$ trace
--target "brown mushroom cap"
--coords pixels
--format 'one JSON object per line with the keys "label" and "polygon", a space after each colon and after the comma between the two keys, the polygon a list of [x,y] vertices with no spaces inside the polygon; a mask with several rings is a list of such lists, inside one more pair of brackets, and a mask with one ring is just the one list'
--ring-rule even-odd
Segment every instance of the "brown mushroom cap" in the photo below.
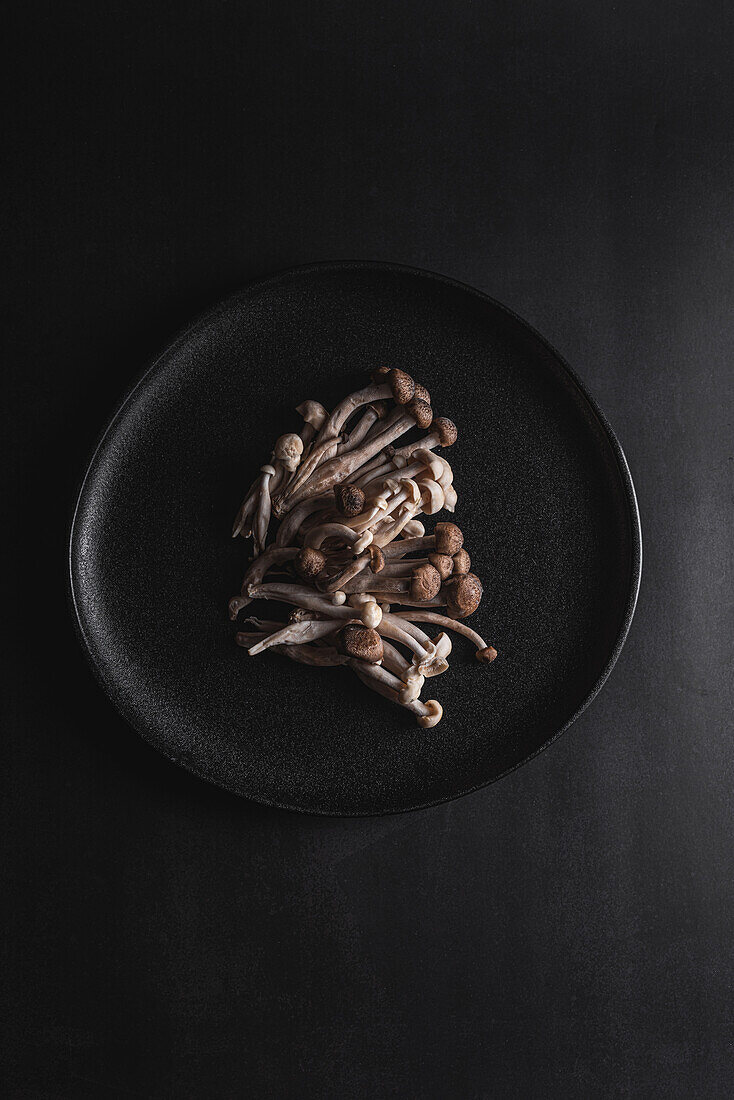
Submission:
{"label": "brown mushroom cap", "polygon": [[452,578],[444,584],[444,590],[447,602],[447,613],[451,618],[460,619],[470,616],[477,609],[481,601],[483,591],[481,583],[478,577],[471,573]]}
{"label": "brown mushroom cap", "polygon": [[453,555],[453,571],[454,575],[463,575],[469,573],[471,568],[471,559],[469,554],[466,549],[462,548]]}
{"label": "brown mushroom cap", "polygon": [[370,556],[370,569],[375,574],[380,573],[385,567],[386,562],[384,554],[381,548],[372,544],[367,548]]}
{"label": "brown mushroom cap", "polygon": [[365,502],[365,494],[363,490],[353,483],[344,483],[336,486],[334,491],[337,509],[345,517],[353,517],[360,514],[363,511]]}
{"label": "brown mushroom cap", "polygon": [[391,369],[386,376],[386,381],[391,385],[393,397],[396,403],[400,405],[406,405],[413,399],[415,390],[415,383],[411,376],[404,372],[398,369]]}
{"label": "brown mushroom cap", "polygon": [[343,627],[336,636],[337,648],[348,656],[374,664],[379,663],[383,657],[383,646],[382,639],[378,632],[359,623],[349,623]]}
{"label": "brown mushroom cap", "polygon": [[317,549],[309,547],[304,547],[299,552],[294,560],[294,568],[297,574],[303,579],[310,580],[316,577],[322,572],[326,565],[327,560],[326,555]]}
{"label": "brown mushroom cap", "polygon": [[433,411],[431,406],[424,401],[417,399],[413,399],[408,402],[406,406],[406,412],[412,415],[418,426],[423,429],[430,427],[433,419]]}
{"label": "brown mushroom cap", "polygon": [[455,443],[458,435],[457,429],[454,423],[449,419],[442,417],[438,417],[433,420],[432,427],[435,432],[439,435],[439,439],[441,447],[449,447]]}
{"label": "brown mushroom cap", "polygon": [[429,555],[429,561],[438,572],[442,580],[446,580],[452,573],[454,566],[454,561],[450,555],[437,553]]}
{"label": "brown mushroom cap", "polygon": [[430,405],[431,401],[430,393],[425,386],[418,382],[415,382],[414,399],[422,401]]}
{"label": "brown mushroom cap", "polygon": [[463,535],[460,529],[456,524],[449,522],[440,522],[436,524],[434,533],[435,537],[435,548],[438,553],[448,555],[452,557],[462,549],[464,540]]}
{"label": "brown mushroom cap", "polygon": [[495,648],[491,646],[485,647],[487,648],[477,650],[475,654],[477,660],[483,663],[491,663],[497,656],[497,652]]}
{"label": "brown mushroom cap", "polygon": [[441,587],[441,576],[431,563],[425,563],[413,569],[410,589],[411,599],[418,601],[427,601],[437,595]]}

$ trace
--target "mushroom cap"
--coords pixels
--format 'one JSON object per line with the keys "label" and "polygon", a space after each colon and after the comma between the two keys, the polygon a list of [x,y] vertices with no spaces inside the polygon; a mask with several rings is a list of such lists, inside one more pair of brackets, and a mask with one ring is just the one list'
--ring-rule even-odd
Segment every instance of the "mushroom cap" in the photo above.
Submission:
{"label": "mushroom cap", "polygon": [[429,391],[420,382],[415,382],[414,398],[425,402],[430,405],[431,403],[431,399]]}
{"label": "mushroom cap", "polygon": [[336,636],[337,648],[342,652],[353,658],[375,664],[380,662],[383,657],[383,646],[382,639],[377,631],[358,623],[347,623]]}
{"label": "mushroom cap", "polygon": [[428,713],[417,718],[418,725],[424,728],[431,728],[437,725],[440,721],[443,714],[443,710],[441,704],[435,700],[427,700],[424,705],[428,709]]}
{"label": "mushroom cap", "polygon": [[337,509],[344,516],[350,518],[360,514],[363,511],[365,502],[365,493],[361,488],[352,483],[343,483],[336,486],[334,491]]}
{"label": "mushroom cap", "polygon": [[433,515],[441,510],[444,504],[445,496],[443,488],[435,481],[429,478],[423,478],[421,481],[422,491],[421,500],[423,512],[428,515]]}
{"label": "mushroom cap", "polygon": [[372,381],[378,384],[384,383],[388,374],[389,374],[391,368],[384,366],[380,366],[372,370],[370,376]]}
{"label": "mushroom cap", "polygon": [[452,522],[443,521],[436,524],[434,533],[435,537],[435,546],[436,552],[448,555],[452,557],[462,548],[464,539],[460,528]]}
{"label": "mushroom cap", "polygon": [[453,555],[453,571],[454,575],[463,575],[469,573],[471,568],[471,559],[469,554],[466,549],[462,548]]}
{"label": "mushroom cap", "polygon": [[442,581],[447,579],[451,575],[454,568],[454,561],[452,557],[448,555],[437,553],[429,555],[429,561],[439,574]]}
{"label": "mushroom cap", "polygon": [[440,483],[442,478],[446,477],[445,468],[445,461],[431,451],[425,448],[416,448],[411,455],[411,459],[421,462],[434,480]]}
{"label": "mushroom cap", "polygon": [[423,524],[420,520],[414,519],[405,524],[400,535],[405,539],[412,538],[424,537],[425,533],[425,528]]}
{"label": "mushroom cap", "polygon": [[406,405],[413,400],[415,389],[415,383],[411,376],[404,372],[398,369],[391,369],[384,378],[390,384],[395,402],[400,405]]}
{"label": "mushroom cap", "polygon": [[292,472],[296,469],[300,461],[304,446],[303,441],[299,435],[295,433],[288,433],[279,437],[276,442],[273,453],[276,459],[282,462],[286,469]]}
{"label": "mushroom cap", "polygon": [[426,429],[431,426],[433,418],[433,411],[431,406],[427,402],[417,399],[412,399],[406,403],[406,412],[412,415],[418,426],[422,429]]}
{"label": "mushroom cap", "polygon": [[497,652],[495,648],[491,646],[485,647],[487,648],[477,650],[475,655],[477,660],[483,663],[490,664],[497,656]]}
{"label": "mushroom cap", "polygon": [[406,704],[414,701],[419,698],[422,689],[426,678],[420,674],[415,674],[410,680],[406,679],[403,683],[402,687],[399,691],[399,699],[401,703]]}
{"label": "mushroom cap", "polygon": [[439,417],[434,419],[432,425],[433,429],[439,436],[440,446],[447,447],[453,445],[456,441],[458,434],[455,424],[447,418]]}
{"label": "mushroom cap", "polygon": [[445,490],[452,486],[453,482],[453,471],[448,461],[441,456],[435,455],[436,462],[440,465],[441,469],[438,475],[434,474],[435,479],[440,483]]}
{"label": "mushroom cap", "polygon": [[412,599],[421,602],[430,600],[437,595],[441,587],[441,576],[437,569],[430,563],[425,563],[414,568],[411,575],[410,595]]}
{"label": "mushroom cap", "polygon": [[483,591],[481,583],[478,577],[471,573],[451,578],[444,584],[447,603],[447,612],[450,617],[456,619],[461,619],[469,616],[477,609],[481,601]]}
{"label": "mushroom cap", "polygon": [[363,604],[361,612],[361,620],[364,626],[376,630],[382,621],[383,613],[381,606],[374,599]]}
{"label": "mushroom cap", "polygon": [[422,491],[420,486],[411,478],[401,479],[399,485],[399,489],[405,491],[407,495],[406,499],[414,505],[420,504],[422,499]]}
{"label": "mushroom cap", "polygon": [[321,428],[328,417],[327,410],[320,403],[313,400],[307,400],[297,407],[296,410],[302,417],[306,423],[311,424],[317,431]]}
{"label": "mushroom cap", "polygon": [[385,567],[386,562],[384,554],[382,550],[379,546],[372,544],[368,549],[370,557],[370,565],[369,567],[374,574],[380,573]]}
{"label": "mushroom cap", "polygon": [[304,547],[299,552],[294,560],[294,568],[297,574],[302,578],[308,580],[314,579],[322,572],[326,565],[327,560],[326,555],[319,550],[311,547]]}
{"label": "mushroom cap", "polygon": [[444,505],[445,510],[454,514],[458,498],[456,491],[452,485],[445,488]]}

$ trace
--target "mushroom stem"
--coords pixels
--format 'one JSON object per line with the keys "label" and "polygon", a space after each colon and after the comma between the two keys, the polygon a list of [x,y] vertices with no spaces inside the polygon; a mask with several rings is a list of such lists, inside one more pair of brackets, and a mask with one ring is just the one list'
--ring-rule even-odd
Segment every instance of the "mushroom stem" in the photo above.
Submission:
{"label": "mushroom stem", "polygon": [[408,618],[413,621],[424,622],[429,622],[455,632],[471,641],[475,646],[477,659],[490,663],[498,653],[495,648],[488,645],[480,634],[464,623],[437,613],[417,610],[408,612],[397,612],[391,613],[398,618]]}
{"label": "mushroom stem", "polygon": [[352,450],[364,439],[378,420],[380,415],[378,408],[370,404],[370,405],[362,415],[358,423],[349,433],[348,438],[337,447],[337,454]]}
{"label": "mushroom stem", "polygon": [[[394,621],[393,616],[389,614],[383,614],[382,620],[377,629],[380,634],[407,647],[421,661],[429,656],[429,650],[416,639],[411,631],[407,629],[404,624]],[[429,638],[425,641],[430,644]]]}
{"label": "mushroom stem", "polygon": [[293,543],[299,530],[307,518],[319,510],[328,508],[332,502],[330,495],[308,499],[290,511],[282,521],[276,539],[276,546],[287,546]]}
{"label": "mushroom stem", "polygon": [[333,620],[308,620],[288,624],[249,648],[248,652],[252,657],[274,645],[283,644],[294,644],[299,645],[319,639],[339,629],[342,625],[341,621]]}
{"label": "mushroom stem", "polygon": [[328,667],[344,665],[348,663],[349,658],[339,653],[334,647],[320,646],[283,644],[272,647],[274,651],[300,663],[317,667]]}
{"label": "mushroom stem", "polygon": [[271,568],[276,565],[294,559],[299,552],[297,547],[280,547],[276,545],[271,545],[250,564],[242,583],[241,591],[242,597],[246,597],[246,591],[249,584],[260,583]]}
{"label": "mushroom stem", "polygon": [[389,453],[393,449],[390,447],[376,456],[368,462],[364,463],[357,472],[356,484],[363,488],[367,483],[394,472],[397,468],[393,463]]}
{"label": "mushroom stem", "polygon": [[327,580],[319,583],[320,590],[324,592],[333,592],[341,590],[345,590],[344,585],[360,574],[370,564],[370,558],[369,554],[365,554],[358,558],[354,559],[342,569]]}
{"label": "mushroom stem", "polygon": [[262,476],[260,481],[258,502],[253,525],[253,553],[256,558],[265,548],[271,513],[271,500],[269,484],[276,472],[273,466],[266,464],[261,469]]}
{"label": "mushroom stem", "polygon": [[402,706],[417,716],[418,724],[426,728],[437,725],[442,716],[442,707],[434,700],[430,700],[423,704],[419,699],[403,702],[400,698],[402,683],[378,666],[369,666],[364,663],[350,660],[349,665],[366,686],[396,704]]}
{"label": "mushroom stem", "polygon": [[341,605],[336,605],[328,598],[320,595],[312,589],[302,585],[280,583],[249,584],[247,594],[252,599],[267,599],[292,604],[302,608],[319,612],[327,616],[346,620],[355,617],[354,609]]}
{"label": "mushroom stem", "polygon": [[338,619],[342,621],[356,620],[367,621],[366,625],[372,625],[375,607],[381,618],[382,614],[377,604],[372,601],[360,610],[344,605],[345,595],[338,592],[329,597],[320,596],[317,592],[304,586],[272,583],[249,586],[248,595],[253,599],[270,599],[295,605],[301,608],[317,612],[325,618]]}
{"label": "mushroom stem", "polygon": [[321,440],[317,438],[314,442],[306,460],[302,462],[292,480],[275,501],[275,510],[277,517],[285,514],[293,505],[293,499],[307,482],[319,465],[335,456],[340,438]]}
{"label": "mushroom stem", "polygon": [[[364,539],[364,535],[341,523],[323,523],[309,531],[305,539],[305,546],[315,549],[319,549],[325,540],[331,538],[338,539],[348,545],[355,545]],[[367,544],[371,541],[370,537]]]}
{"label": "mushroom stem", "polygon": [[412,667],[410,662],[389,642],[383,639],[383,666],[398,677],[404,682]]}
{"label": "mushroom stem", "polygon": [[378,575],[361,573],[345,583],[339,585],[339,589],[349,594],[360,592],[378,592],[382,595],[409,592],[411,576],[409,572],[402,576],[394,576],[383,579],[384,572]]}
{"label": "mushroom stem", "polygon": [[391,386],[386,383],[377,384],[373,383],[350,395],[339,403],[325,422],[320,431],[316,441],[318,443],[331,439],[339,435],[343,426],[358,408],[375,401],[391,399],[393,395]]}

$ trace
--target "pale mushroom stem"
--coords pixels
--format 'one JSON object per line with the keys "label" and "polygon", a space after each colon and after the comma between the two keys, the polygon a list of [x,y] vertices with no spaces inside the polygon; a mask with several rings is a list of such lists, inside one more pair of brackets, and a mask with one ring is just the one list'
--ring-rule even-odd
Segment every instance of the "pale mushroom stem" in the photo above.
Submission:
{"label": "pale mushroom stem", "polygon": [[257,508],[253,525],[253,552],[255,557],[259,556],[265,547],[271,512],[271,499],[269,487],[269,483],[275,472],[274,467],[267,465],[262,468],[262,475]]}
{"label": "pale mushroom stem", "polygon": [[293,504],[293,499],[299,492],[319,465],[335,456],[340,437],[321,441],[317,438],[312,445],[308,458],[301,463],[293,479],[276,500],[276,515],[281,515],[284,511],[288,511]]}
{"label": "pale mushroom stem", "polygon": [[350,395],[337,405],[322,427],[317,438],[317,443],[334,438],[339,435],[343,426],[358,408],[364,405],[381,400],[386,400],[392,398],[392,387],[386,383],[374,383]]}
{"label": "pale mushroom stem", "polygon": [[342,569],[332,576],[325,582],[319,584],[320,589],[325,593],[343,590],[343,586],[364,571],[370,562],[370,558],[368,554],[363,555],[365,556],[354,559]]}
{"label": "pale mushroom stem", "polygon": [[308,620],[288,624],[249,648],[248,652],[252,656],[259,654],[271,646],[281,644],[293,644],[298,645],[317,640],[335,632],[343,623],[332,618],[331,620]]}
{"label": "pale mushroom stem", "polygon": [[347,663],[367,687],[386,698],[390,701],[407,709],[417,717],[419,725],[428,728],[437,724],[442,716],[442,709],[436,701],[430,700],[424,703],[418,699],[407,702],[403,702],[400,697],[401,682],[394,677],[387,681],[376,672],[379,666],[369,666],[362,662],[355,661],[350,659]]}
{"label": "pale mushroom stem", "polygon": [[296,538],[297,533],[309,516],[318,511],[329,507],[333,502],[332,496],[322,496],[305,501],[289,512],[281,522],[276,539],[276,545],[281,546],[292,545]]}
{"label": "pale mushroom stem", "polygon": [[496,657],[496,650],[487,644],[483,637],[477,632],[462,622],[433,612],[416,610],[408,612],[396,612],[392,613],[395,617],[420,622],[428,622],[452,631],[466,638],[474,644],[478,654],[486,652],[489,660],[495,659],[489,655],[491,650]]}
{"label": "pale mushroom stem", "polygon": [[378,420],[378,413],[375,408],[369,407],[363,414],[354,428],[350,431],[347,439],[337,446],[337,454],[353,450],[363,441]]}
{"label": "pale mushroom stem", "polygon": [[281,644],[273,647],[273,650],[297,662],[316,667],[333,667],[347,664],[349,659],[332,647],[320,646]]}
{"label": "pale mushroom stem", "polygon": [[275,566],[294,559],[298,553],[298,547],[280,547],[276,545],[271,545],[260,556],[253,561],[244,577],[241,590],[242,597],[246,597],[246,590],[249,584],[260,583],[268,571]]}

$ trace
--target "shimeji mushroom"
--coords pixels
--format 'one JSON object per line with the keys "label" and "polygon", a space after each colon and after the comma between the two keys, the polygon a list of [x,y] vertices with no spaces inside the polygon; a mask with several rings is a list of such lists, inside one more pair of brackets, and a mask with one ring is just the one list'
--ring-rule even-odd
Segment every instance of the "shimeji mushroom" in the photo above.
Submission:
{"label": "shimeji mushroom", "polygon": [[273,453],[274,458],[280,462],[284,470],[289,474],[294,473],[300,462],[304,447],[303,440],[300,435],[293,433],[287,433],[277,439]]}
{"label": "shimeji mushroom", "polygon": [[398,602],[405,606],[414,606],[431,608],[445,606],[448,614],[452,619],[460,619],[465,618],[474,613],[480,604],[483,592],[481,583],[476,575],[471,573],[456,577],[451,577],[442,585],[441,590],[436,597],[426,601],[414,601],[410,596],[401,596]]}
{"label": "shimeji mushroom", "polygon": [[490,663],[497,657],[497,650],[492,646],[487,644],[481,635],[463,623],[434,612],[420,610],[416,610],[408,612],[394,612],[395,617],[408,619],[413,622],[427,622],[444,627],[458,633],[474,643],[476,650],[475,656],[481,663]]}
{"label": "shimeji mushroom", "polygon": [[[270,463],[263,466],[238,513],[233,534],[252,535],[254,556],[245,576],[241,594],[229,602],[232,619],[254,599],[269,599],[292,607],[288,623],[249,618],[254,630],[239,630],[236,641],[254,656],[268,649],[310,666],[348,665],[368,687],[415,714],[421,726],[432,727],[443,713],[437,701],[420,702],[425,679],[446,672],[451,645],[448,629],[473,641],[478,659],[489,664],[497,653],[480,635],[459,621],[477,609],[483,592],[457,525],[440,521],[428,536],[420,517],[457,507],[451,465],[433,450],[452,445],[458,436],[453,422],[433,415],[429,391],[402,370],[377,368],[369,385],[348,396],[330,413],[316,401],[306,401],[297,409],[305,421],[300,433],[287,432],[275,442]],[[396,448],[393,442],[415,425],[431,431],[415,442]],[[265,580],[273,569],[295,574],[296,580]],[[267,545],[272,513],[280,520],[275,542]],[[432,640],[419,624],[432,623],[444,629]]]}
{"label": "shimeji mushroom", "polygon": [[307,620],[285,624],[281,629],[269,635],[249,648],[248,652],[253,656],[262,652],[272,645],[283,644],[293,644],[298,645],[317,640],[335,632],[340,628],[341,624],[339,620],[327,619],[323,620]]}
{"label": "shimeji mushroom", "polygon": [[455,424],[447,418],[439,417],[432,420],[430,433],[422,439],[413,444],[408,444],[392,451],[392,457],[400,456],[408,459],[417,448],[432,450],[438,447],[450,447],[457,441],[458,433]]}
{"label": "shimeji mushroom", "polygon": [[304,449],[306,449],[323,425],[328,416],[327,410],[318,402],[311,400],[307,400],[297,407],[296,411],[301,415],[304,421],[304,425],[300,433]]}
{"label": "shimeji mushroom", "polygon": [[383,552],[387,561],[413,553],[424,551],[433,551],[453,557],[463,546],[463,534],[457,525],[449,522],[438,522],[432,535],[427,535],[396,541],[383,548]]}
{"label": "shimeji mushroom", "polygon": [[276,473],[275,467],[267,463],[261,469],[261,477],[256,510],[253,526],[253,552],[257,557],[265,547],[271,512],[271,499],[269,487],[270,480]]}
{"label": "shimeji mushroom", "polygon": [[443,710],[440,704],[435,700],[428,700],[424,703],[418,699],[402,702],[401,697],[402,683],[397,678],[378,666],[367,665],[362,662],[350,660],[349,665],[364,683],[374,691],[395,703],[404,707],[416,715],[418,723],[422,728],[431,728],[439,723],[443,714]]}

